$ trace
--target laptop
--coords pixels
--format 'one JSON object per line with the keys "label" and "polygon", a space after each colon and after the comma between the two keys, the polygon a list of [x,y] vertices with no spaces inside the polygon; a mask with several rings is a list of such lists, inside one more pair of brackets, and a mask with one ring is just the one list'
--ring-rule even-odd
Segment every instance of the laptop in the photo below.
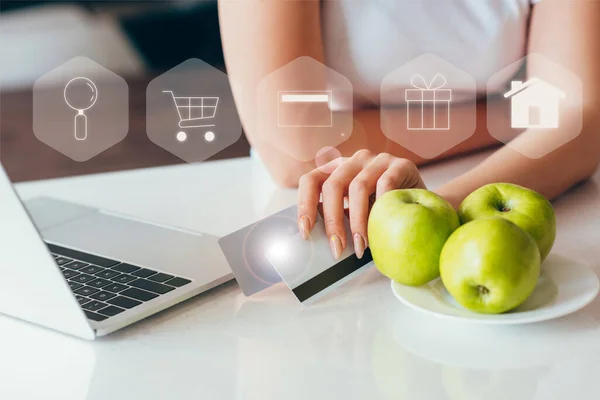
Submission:
{"label": "laptop", "polygon": [[214,236],[161,225],[91,207],[50,198],[41,197],[22,203],[4,170],[0,164],[0,287],[0,313],[5,315],[88,340],[111,333],[168,308],[233,278],[230,268],[218,245],[218,238]]}

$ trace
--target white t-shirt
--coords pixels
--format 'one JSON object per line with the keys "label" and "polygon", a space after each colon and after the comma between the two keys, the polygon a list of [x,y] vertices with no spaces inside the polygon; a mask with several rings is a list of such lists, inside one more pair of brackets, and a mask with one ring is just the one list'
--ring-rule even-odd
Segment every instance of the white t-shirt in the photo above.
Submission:
{"label": "white t-shirt", "polygon": [[386,75],[413,59],[425,53],[433,53],[469,73],[476,81],[479,94],[484,93],[490,76],[525,56],[529,22],[532,4],[541,0],[338,0],[323,2],[323,27],[326,63],[332,68],[349,79],[353,86],[355,97],[355,106],[371,103],[379,104],[381,82]]}

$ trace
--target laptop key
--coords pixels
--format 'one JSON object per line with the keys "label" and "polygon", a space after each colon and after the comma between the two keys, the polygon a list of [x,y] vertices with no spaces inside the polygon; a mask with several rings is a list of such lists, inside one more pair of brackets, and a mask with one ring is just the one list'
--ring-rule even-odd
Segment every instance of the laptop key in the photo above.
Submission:
{"label": "laptop key", "polygon": [[134,276],[129,275],[125,274],[122,274],[111,279],[111,281],[113,281],[119,283],[127,283],[137,278]]}
{"label": "laptop key", "polygon": [[145,302],[153,299],[159,296],[158,295],[144,290],[142,290],[135,288],[130,288],[120,293],[120,295],[121,295],[133,298]]}
{"label": "laptop key", "polygon": [[71,259],[66,257],[59,256],[61,257],[56,258],[55,261],[59,266],[61,266],[70,262],[74,260]]}
{"label": "laptop key", "polygon": [[153,275],[147,279],[157,282],[163,282],[170,279],[174,277],[173,275],[170,275],[162,273],[158,273],[154,275]]}
{"label": "laptop key", "polygon": [[85,297],[78,295],[76,295],[76,298],[78,302],[80,305],[84,305],[86,303],[91,301],[91,300]]}
{"label": "laptop key", "polygon": [[86,283],[93,280],[98,279],[94,276],[85,274],[81,274],[71,279],[71,281],[73,281],[79,283]]}
{"label": "laptop key", "polygon": [[86,286],[83,287],[74,291],[75,294],[77,294],[85,296],[90,296],[100,291],[101,290],[92,287]]}
{"label": "laptop key", "polygon": [[80,273],[76,271],[67,269],[63,269],[62,272],[63,276],[68,279],[71,278],[78,276]]}
{"label": "laptop key", "polygon": [[52,244],[46,243],[46,244],[51,252],[59,254],[89,263],[107,268],[111,267],[119,263],[118,261],[112,260],[106,258],[93,255],[70,249],[58,246]]}
{"label": "laptop key", "polygon": [[90,286],[98,288],[101,288],[110,284],[111,282],[108,280],[100,278],[98,278],[96,279],[87,283]]}
{"label": "laptop key", "polygon": [[68,283],[72,291],[74,291],[84,286],[85,285],[77,283],[70,281]]}
{"label": "laptop key", "polygon": [[108,305],[99,301],[93,300],[89,302],[84,304],[83,307],[86,310],[93,311],[97,311],[107,306]]}
{"label": "laptop key", "polygon": [[89,265],[90,264],[78,261],[73,261],[71,262],[66,264],[63,266],[72,270],[78,270]]}
{"label": "laptop key", "polygon": [[181,287],[191,282],[191,280],[179,277],[175,277],[175,278],[169,280],[165,282],[163,282],[167,285],[178,287]]}
{"label": "laptop key", "polygon": [[56,258],[55,259],[59,257],[59,255],[51,253],[51,255],[54,257],[52,258]]}
{"label": "laptop key", "polygon": [[117,283],[113,283],[109,285],[104,287],[103,286],[103,290],[114,293],[117,293],[124,290],[128,288],[128,286]]}
{"label": "laptop key", "polygon": [[139,267],[124,263],[122,263],[117,265],[112,268],[113,270],[118,271],[124,273],[130,273],[140,269],[140,267]]}
{"label": "laptop key", "polygon": [[98,311],[98,313],[108,316],[114,316],[126,310],[112,305]]}
{"label": "laptop key", "polygon": [[119,275],[121,274],[119,272],[108,269],[103,269],[103,271],[101,271],[95,274],[97,277],[105,279],[109,279]]}
{"label": "laptop key", "polygon": [[130,282],[129,285],[146,290],[156,293],[160,294],[164,294],[170,292],[176,288],[159,283],[151,281],[144,279],[137,279],[137,280]]}
{"label": "laptop key", "polygon": [[114,297],[116,297],[116,294],[114,293],[109,292],[105,291],[101,291],[91,296],[90,297],[90,298],[101,301],[105,301]]}
{"label": "laptop key", "polygon": [[143,268],[139,270],[131,274],[133,275],[142,278],[146,278],[153,275],[157,274],[157,271],[155,271],[148,269]]}
{"label": "laptop key", "polygon": [[85,314],[86,314],[87,318],[93,321],[99,322],[104,320],[108,318],[107,316],[102,315],[86,310],[84,310]]}
{"label": "laptop key", "polygon": [[91,265],[87,266],[87,267],[80,269],[80,272],[89,274],[93,275],[104,270],[104,269],[105,268],[93,265]]}
{"label": "laptop key", "polygon": [[143,303],[140,303],[142,302],[136,300],[121,296],[119,296],[114,298],[107,301],[107,303],[128,309],[135,307]]}

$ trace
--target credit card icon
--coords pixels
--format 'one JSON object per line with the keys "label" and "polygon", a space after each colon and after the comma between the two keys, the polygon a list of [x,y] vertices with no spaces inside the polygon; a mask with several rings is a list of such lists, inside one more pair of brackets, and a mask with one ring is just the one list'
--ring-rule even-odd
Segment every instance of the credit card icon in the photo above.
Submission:
{"label": "credit card icon", "polygon": [[283,128],[320,127],[333,127],[333,117],[331,109],[332,99],[332,91],[278,91],[278,127]]}

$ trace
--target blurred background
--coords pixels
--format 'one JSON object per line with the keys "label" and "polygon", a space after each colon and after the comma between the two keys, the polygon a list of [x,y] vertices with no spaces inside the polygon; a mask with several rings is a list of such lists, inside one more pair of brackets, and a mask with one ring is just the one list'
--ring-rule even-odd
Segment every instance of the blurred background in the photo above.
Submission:
{"label": "blurred background", "polygon": [[[148,82],[165,71],[190,58],[198,58],[215,67],[224,71],[216,0],[137,0],[23,1],[1,0],[0,5],[0,160],[14,182],[167,165],[181,163],[180,159],[150,142],[146,135],[145,118],[145,95]],[[130,109],[130,127],[128,136],[124,141],[85,163],[75,162],[37,140],[32,131],[32,87],[36,79],[75,56],[86,56],[123,77],[129,83]],[[244,135],[237,143],[212,158],[217,159],[245,156],[249,155],[249,146]]]}

